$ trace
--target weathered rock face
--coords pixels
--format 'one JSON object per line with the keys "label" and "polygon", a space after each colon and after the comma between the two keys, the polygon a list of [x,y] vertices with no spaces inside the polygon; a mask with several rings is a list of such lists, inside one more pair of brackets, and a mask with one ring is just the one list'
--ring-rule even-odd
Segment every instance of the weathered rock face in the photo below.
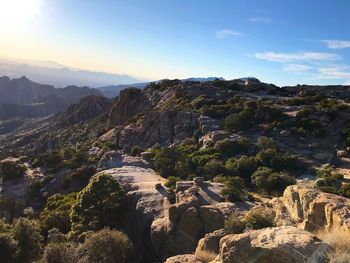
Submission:
{"label": "weathered rock face", "polygon": [[224,225],[224,216],[215,205],[207,205],[202,196],[191,195],[188,193],[184,195],[183,194],[180,202],[170,206],[165,217],[154,221],[151,228],[151,238],[153,247],[160,258],[164,258],[175,255],[194,252],[197,246],[198,240],[206,234],[222,228]]}
{"label": "weathered rock face", "polygon": [[199,256],[203,254],[204,253],[209,252],[215,254],[219,254],[219,251],[220,239],[226,235],[227,235],[226,231],[224,229],[220,229],[220,230],[215,231],[212,233],[206,234],[204,238],[200,239],[197,246],[195,254]]}
{"label": "weathered rock face", "polygon": [[198,127],[197,120],[197,115],[194,113],[186,112],[182,111],[176,112],[169,110],[160,112],[156,111],[150,112],[147,116],[138,123],[134,123],[126,126],[121,129],[116,131],[116,141],[118,146],[123,147],[130,147],[134,145],[138,145],[144,148],[149,148],[158,143],[163,146],[167,146],[173,144],[180,144],[185,138],[189,138],[193,136],[194,132]]}
{"label": "weathered rock face", "polygon": [[20,178],[22,176],[24,176],[26,168],[23,163],[19,158],[14,158],[10,157],[0,161],[0,177],[4,179],[4,180],[8,180]]}
{"label": "weathered rock face", "polygon": [[162,178],[152,170],[138,167],[124,166],[124,167],[105,170],[101,172],[112,175],[123,187],[127,193],[126,199],[128,210],[128,234],[133,243],[135,250],[139,252],[139,256],[140,262],[154,262],[153,249],[151,245],[150,231],[152,222],[156,219],[163,217],[166,209],[169,205],[169,204],[166,198],[166,192],[164,188],[156,188],[156,185],[160,183],[164,183],[165,179]]}
{"label": "weathered rock face", "polygon": [[197,257],[191,254],[183,254],[185,255],[180,255],[169,258],[164,262],[166,263],[203,263]]}
{"label": "weathered rock face", "polygon": [[98,164],[97,169],[99,171],[101,171],[113,168],[119,168],[125,166],[132,166],[136,167],[149,168],[150,164],[142,158],[140,157],[135,157],[127,155],[123,155],[122,152],[118,151],[107,151],[101,158]]}
{"label": "weathered rock face", "polygon": [[235,234],[227,235],[220,240],[220,247],[219,262],[226,263],[258,262],[261,263],[278,263],[282,262],[289,263],[320,262],[326,262],[325,260],[324,253],[329,249],[328,245],[324,243],[310,233],[295,227],[287,226],[282,227],[267,228],[236,235]]}
{"label": "weathered rock face", "polygon": [[315,189],[302,187],[297,185],[287,187],[281,200],[293,220],[298,223],[299,227],[308,231],[315,231],[323,229],[327,230],[336,227],[344,230],[350,232],[350,199],[332,194],[320,192]]}
{"label": "weathered rock face", "polygon": [[121,91],[116,101],[112,107],[109,118],[108,129],[110,129],[118,125],[124,124],[127,120],[139,113],[146,111],[150,108],[150,102],[143,92],[139,89],[135,88],[128,88]]}

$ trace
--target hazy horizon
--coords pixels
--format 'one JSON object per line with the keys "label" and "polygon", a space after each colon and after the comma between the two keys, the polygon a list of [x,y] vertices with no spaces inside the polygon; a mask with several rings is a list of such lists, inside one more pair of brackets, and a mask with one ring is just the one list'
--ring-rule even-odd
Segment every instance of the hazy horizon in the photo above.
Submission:
{"label": "hazy horizon", "polygon": [[102,1],[34,0],[0,0],[4,15],[0,19],[0,55],[22,59],[57,63],[69,68],[116,74],[125,74],[141,80],[155,80],[167,78],[212,77],[220,77],[231,79],[250,76],[278,85],[313,84],[350,84],[350,37],[346,28],[350,21],[347,11],[350,7],[350,2],[340,1],[336,4],[325,1],[289,1],[277,2],[270,0],[256,1],[233,1],[225,0],[214,2],[194,0],[189,1],[181,0],[174,2],[155,0],[127,1],[129,2],[106,0]]}

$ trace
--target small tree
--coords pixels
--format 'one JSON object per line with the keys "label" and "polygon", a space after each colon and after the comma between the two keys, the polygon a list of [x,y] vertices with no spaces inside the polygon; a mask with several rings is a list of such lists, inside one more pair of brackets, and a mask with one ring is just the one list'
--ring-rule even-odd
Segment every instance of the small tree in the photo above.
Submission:
{"label": "small tree", "polygon": [[17,220],[14,228],[13,233],[14,240],[17,241],[17,250],[16,257],[19,262],[32,262],[37,259],[41,251],[41,247],[42,237],[40,234],[40,229],[39,225],[36,221],[23,218]]}
{"label": "small tree", "polygon": [[188,161],[184,156],[182,152],[173,148],[168,147],[158,150],[154,158],[154,163],[155,169],[159,172],[162,177],[166,178],[170,176],[177,176],[183,179],[187,177],[190,172],[190,169]]}
{"label": "small tree", "polygon": [[40,221],[42,230],[44,235],[46,236],[49,230],[53,228],[57,228],[61,232],[65,234],[69,232],[71,227],[70,216],[70,212],[72,205],[76,202],[76,198],[77,194],[76,193],[72,193],[68,195],[57,194],[52,196],[48,198],[46,208],[40,213]]}
{"label": "small tree", "polygon": [[252,178],[252,184],[256,186],[259,191],[269,194],[272,194],[281,195],[287,186],[291,185],[296,183],[296,182],[295,178],[285,173],[279,173],[275,172],[271,169],[266,167],[260,167],[257,171],[253,173]]}
{"label": "small tree", "polygon": [[96,263],[108,263],[112,262],[117,263],[124,263],[129,262],[132,252],[132,247],[131,243],[128,238],[123,232],[107,229],[103,229],[87,238],[82,246],[81,250],[84,255],[84,259],[83,262]]}
{"label": "small tree", "polygon": [[0,256],[1,262],[6,263],[11,263],[13,262],[17,244],[15,240],[12,238],[10,234],[6,233],[0,233]]}
{"label": "small tree", "polygon": [[115,179],[111,175],[105,174],[100,174],[92,178],[87,186],[78,194],[76,203],[72,207],[70,216],[71,218],[73,230],[97,230],[106,226],[113,227],[117,227],[120,225],[125,209],[125,193],[123,189]]}
{"label": "small tree", "polygon": [[256,159],[254,157],[242,156],[241,158],[237,160],[233,159],[229,159],[226,163],[226,167],[230,172],[233,176],[238,176],[245,179],[249,184],[252,175],[256,170],[258,166]]}
{"label": "small tree", "polygon": [[244,219],[245,224],[248,229],[258,229],[275,226],[274,225],[274,217],[273,213],[264,208],[256,208],[258,209],[254,209],[247,212]]}
{"label": "small tree", "polygon": [[54,243],[56,242],[52,242],[47,244],[44,251],[43,258],[43,262],[48,263],[74,263],[78,262],[78,259],[77,250],[74,244],[67,242],[62,242]]}
{"label": "small tree", "polygon": [[225,220],[225,229],[228,233],[232,234],[236,234],[243,233],[245,229],[245,225],[244,221],[239,218],[234,214],[231,214],[228,219]]}
{"label": "small tree", "polygon": [[176,185],[176,181],[177,182],[181,180],[179,177],[170,176],[170,178],[169,176],[165,184],[166,187],[169,188],[175,189]]}
{"label": "small tree", "polygon": [[241,201],[243,200],[245,193],[245,186],[244,181],[242,178],[238,177],[229,177],[225,182],[225,187],[222,191],[223,196],[232,202]]}
{"label": "small tree", "polygon": [[257,143],[258,146],[260,150],[272,149],[276,149],[277,148],[276,145],[275,140],[274,142],[273,138],[262,136],[258,138]]}

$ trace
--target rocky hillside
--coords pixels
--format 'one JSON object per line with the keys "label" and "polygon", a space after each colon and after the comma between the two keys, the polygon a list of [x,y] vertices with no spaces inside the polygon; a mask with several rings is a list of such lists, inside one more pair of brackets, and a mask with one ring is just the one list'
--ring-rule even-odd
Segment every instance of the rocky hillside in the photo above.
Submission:
{"label": "rocky hillside", "polygon": [[[204,82],[169,80],[149,84],[145,89],[126,88],[113,100],[98,96],[83,97],[78,104],[69,106],[65,112],[25,122],[20,118],[1,122],[0,169],[0,211],[4,220],[2,233],[10,249],[7,255],[10,262],[18,259],[18,252],[28,261],[58,259],[62,262],[194,262],[198,263],[261,262],[348,262],[349,257],[350,179],[350,86],[311,86],[279,87],[252,79],[216,80]],[[31,254],[24,251],[17,232],[23,227],[40,241],[31,243]]]}
{"label": "rocky hillside", "polygon": [[65,88],[61,88],[57,89],[52,86],[39,84],[31,81],[25,77],[22,77],[18,79],[11,79],[7,77],[0,77],[0,120],[6,120],[17,117],[33,118],[37,117],[41,117],[64,111],[70,104],[77,103],[81,98],[92,95],[102,95],[98,90],[85,87],[69,86]]}

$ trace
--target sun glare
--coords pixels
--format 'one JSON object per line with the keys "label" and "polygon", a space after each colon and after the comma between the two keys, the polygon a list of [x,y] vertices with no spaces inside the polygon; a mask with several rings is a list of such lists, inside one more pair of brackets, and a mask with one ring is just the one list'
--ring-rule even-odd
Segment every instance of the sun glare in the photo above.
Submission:
{"label": "sun glare", "polygon": [[1,11],[0,12],[0,27],[9,30],[13,29],[13,28],[25,26],[28,23],[35,21],[41,14],[43,2],[45,0],[0,0]]}

